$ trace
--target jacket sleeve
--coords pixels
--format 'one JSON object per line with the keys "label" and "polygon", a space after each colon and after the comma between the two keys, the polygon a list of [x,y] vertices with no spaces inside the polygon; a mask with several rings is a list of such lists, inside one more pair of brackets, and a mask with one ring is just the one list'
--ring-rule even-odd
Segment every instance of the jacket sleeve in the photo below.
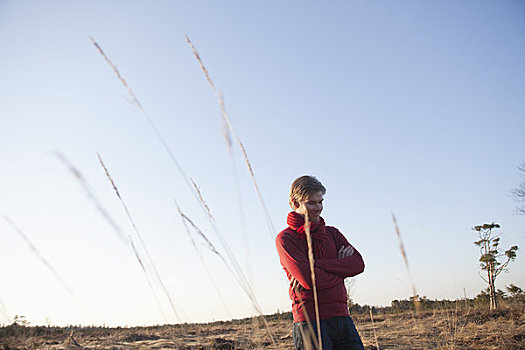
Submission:
{"label": "jacket sleeve", "polygon": [[[359,274],[364,271],[364,262],[360,253],[354,248],[354,254],[350,256],[340,259],[336,258],[334,259],[320,259],[315,261],[315,267],[327,272],[334,274],[342,278],[351,277]],[[342,234],[336,229],[335,236],[337,249],[351,245]]]}
{"label": "jacket sleeve", "polygon": [[[277,251],[279,255],[281,264],[299,283],[304,288],[308,290],[313,289],[311,274],[307,253],[302,250],[295,239],[287,235],[279,234],[276,239],[276,243]],[[316,284],[316,288],[319,290],[331,288],[343,282],[343,278],[334,274],[314,266]]]}

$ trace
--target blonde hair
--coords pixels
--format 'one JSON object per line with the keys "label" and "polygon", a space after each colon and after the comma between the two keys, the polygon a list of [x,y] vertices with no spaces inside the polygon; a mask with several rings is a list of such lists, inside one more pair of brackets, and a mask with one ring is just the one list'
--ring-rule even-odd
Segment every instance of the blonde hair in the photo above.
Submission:
{"label": "blonde hair", "polygon": [[295,210],[294,201],[300,202],[305,200],[309,195],[320,191],[323,195],[326,193],[326,189],[318,179],[313,176],[308,175],[304,175],[299,177],[294,180],[291,186],[289,197],[289,204],[291,208]]}

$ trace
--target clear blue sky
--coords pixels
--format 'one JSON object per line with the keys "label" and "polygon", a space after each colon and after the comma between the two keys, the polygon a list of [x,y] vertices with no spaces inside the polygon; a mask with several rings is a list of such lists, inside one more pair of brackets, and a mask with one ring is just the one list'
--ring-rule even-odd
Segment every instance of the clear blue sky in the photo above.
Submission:
{"label": "clear blue sky", "polygon": [[[116,64],[188,174],[198,183],[227,241],[252,284],[264,313],[290,309],[286,279],[277,259],[273,239],[285,225],[289,186],[294,178],[305,173],[317,176],[327,187],[324,217],[328,224],[338,227],[365,257],[366,271],[354,281],[350,294],[359,304],[388,305],[393,300],[411,296],[410,280],[399,251],[390,213],[397,215],[417,292],[430,298],[455,298],[476,295],[482,288],[472,226],[494,221],[502,225],[502,247],[525,246],[525,217],[516,215],[510,191],[519,181],[517,165],[525,159],[525,4],[521,1],[341,1],[325,2],[303,1],[175,1],[1,1],[0,10],[0,214],[8,216],[24,232],[79,299],[75,300],[4,219],[0,220],[0,323],[9,323],[15,314],[25,315],[32,324],[81,324],[136,325],[177,322],[158,284],[154,284],[167,319],[162,316],[136,259],[87,197],[78,182],[52,152],[61,152],[82,172],[99,201],[127,235],[135,235],[95,156],[100,151],[185,322],[207,321],[254,315],[252,304],[220,261],[198,240],[198,246],[225,298],[226,311],[187,235],[173,203],[174,198],[219,249],[219,241],[154,132],[90,40],[91,35]],[[220,111],[214,95],[183,36],[190,36],[223,97],[234,128],[246,147],[276,231],[269,231],[239,150],[234,151],[248,233],[243,236],[232,168],[223,137]],[[499,275],[497,288],[513,283],[525,289],[525,267],[521,250],[509,273]]]}

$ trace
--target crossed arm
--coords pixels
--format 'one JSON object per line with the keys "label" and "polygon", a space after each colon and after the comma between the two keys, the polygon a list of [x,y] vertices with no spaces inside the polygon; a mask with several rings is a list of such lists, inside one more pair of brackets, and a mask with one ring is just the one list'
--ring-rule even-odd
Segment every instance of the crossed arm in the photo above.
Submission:
{"label": "crossed arm", "polygon": [[339,254],[340,257],[337,259],[320,259],[315,261],[315,266],[327,272],[332,273],[344,279],[345,278],[354,276],[364,271],[364,263],[360,254],[350,244],[349,246],[340,248],[346,251],[346,248],[351,248],[352,254],[348,255],[343,255]]}
{"label": "crossed arm", "polygon": [[[342,234],[339,234],[337,245],[341,244],[338,253],[338,258],[334,259],[321,259],[315,261],[314,268],[317,290],[331,288],[343,282],[344,278],[352,276],[362,272],[364,268],[364,264],[360,254],[348,243]],[[289,236],[284,235],[277,238],[276,244],[281,263],[287,272],[292,276],[291,281],[293,289],[299,285],[306,289],[313,289],[309,262],[307,254],[298,244],[298,242]]]}
{"label": "crossed arm", "polygon": [[364,262],[361,255],[346,239],[339,231],[336,231],[336,244],[339,248],[337,259],[319,259],[315,261],[315,266],[323,270],[337,275],[342,278],[352,277],[363,272],[364,270]]}

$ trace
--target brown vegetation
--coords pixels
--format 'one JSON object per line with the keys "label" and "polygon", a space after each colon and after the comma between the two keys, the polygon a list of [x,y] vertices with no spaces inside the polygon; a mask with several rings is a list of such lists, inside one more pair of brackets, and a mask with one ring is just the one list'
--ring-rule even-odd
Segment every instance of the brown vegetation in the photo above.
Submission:
{"label": "brown vegetation", "polygon": [[[122,328],[82,327],[27,327],[16,325],[0,328],[0,349],[105,349],[110,350],[127,349],[271,349],[275,347],[270,340],[263,324],[257,317],[248,319],[201,324],[168,325],[162,326]],[[525,307],[521,305],[510,305],[494,311],[469,308],[463,309],[445,309],[423,312],[417,317],[411,312],[376,314],[372,323],[369,315],[363,314],[352,316],[361,335],[366,349],[376,349],[375,331],[380,349],[525,349]],[[292,349],[293,345],[291,321],[289,313],[266,317],[280,349]]]}

